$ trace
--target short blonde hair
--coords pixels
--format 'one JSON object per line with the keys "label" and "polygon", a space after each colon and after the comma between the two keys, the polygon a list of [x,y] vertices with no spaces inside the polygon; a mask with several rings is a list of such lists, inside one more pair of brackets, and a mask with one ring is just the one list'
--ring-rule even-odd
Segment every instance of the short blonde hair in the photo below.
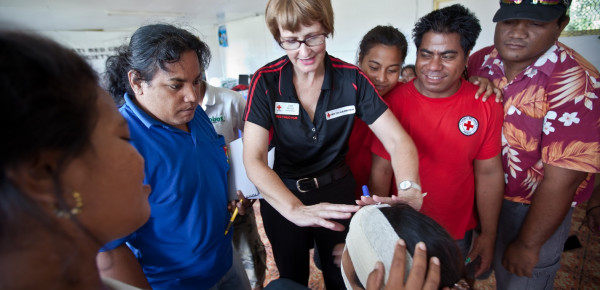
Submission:
{"label": "short blonde hair", "polygon": [[280,42],[280,35],[279,26],[286,30],[293,31],[299,31],[301,25],[309,26],[316,22],[321,23],[328,35],[333,35],[334,27],[334,19],[332,6],[330,0],[269,0],[266,7],[265,18],[267,25],[275,40]]}

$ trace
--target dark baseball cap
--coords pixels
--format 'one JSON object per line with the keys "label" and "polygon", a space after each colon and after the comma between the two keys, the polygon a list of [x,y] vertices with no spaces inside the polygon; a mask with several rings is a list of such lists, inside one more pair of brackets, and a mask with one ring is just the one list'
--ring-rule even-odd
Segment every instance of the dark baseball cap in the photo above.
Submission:
{"label": "dark baseball cap", "polygon": [[561,16],[570,6],[571,0],[500,0],[500,8],[493,17],[493,22],[517,19],[524,19],[543,22],[549,22],[554,20]]}

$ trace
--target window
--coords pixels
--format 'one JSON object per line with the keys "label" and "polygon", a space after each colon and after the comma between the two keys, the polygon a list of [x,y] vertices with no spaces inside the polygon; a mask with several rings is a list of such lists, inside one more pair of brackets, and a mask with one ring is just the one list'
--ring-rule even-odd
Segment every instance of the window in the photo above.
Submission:
{"label": "window", "polygon": [[561,36],[595,35],[600,35],[600,1],[596,0],[573,0],[569,11],[570,21]]}
{"label": "window", "polygon": [[434,0],[434,5],[433,9],[435,10],[440,9],[445,7],[450,6],[454,4],[461,4],[465,6],[466,7],[468,7],[466,3],[460,3],[465,1],[453,0]]}

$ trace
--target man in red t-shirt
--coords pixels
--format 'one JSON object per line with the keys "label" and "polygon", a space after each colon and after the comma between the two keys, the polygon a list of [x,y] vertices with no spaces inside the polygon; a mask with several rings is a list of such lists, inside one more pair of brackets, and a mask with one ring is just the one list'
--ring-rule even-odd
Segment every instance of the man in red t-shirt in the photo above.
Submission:
{"label": "man in red t-shirt", "polygon": [[[499,213],[502,201],[504,180],[500,156],[501,148],[501,130],[503,118],[502,106],[494,101],[484,102],[473,98],[479,88],[462,78],[469,54],[481,29],[477,18],[463,6],[455,5],[430,13],[419,20],[412,33],[417,49],[416,69],[418,78],[391,91],[387,100],[392,111],[415,142],[419,153],[419,169],[422,191],[427,192],[421,211],[438,222],[456,239],[468,262],[480,256],[481,262],[476,268],[476,276],[489,269],[492,261]],[[374,138],[371,149],[374,154],[370,186],[373,194],[388,193],[391,182],[390,158],[385,148]],[[477,216],[481,225],[481,234],[475,239],[470,252],[473,230],[477,224]],[[397,185],[400,192],[406,185],[401,183]]]}

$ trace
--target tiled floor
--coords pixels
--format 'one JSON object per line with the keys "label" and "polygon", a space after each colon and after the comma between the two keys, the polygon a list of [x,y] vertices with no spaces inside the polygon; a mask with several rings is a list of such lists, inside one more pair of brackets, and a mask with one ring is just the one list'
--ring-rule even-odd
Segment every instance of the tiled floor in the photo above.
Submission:
{"label": "tiled floor", "polygon": [[[273,258],[272,254],[271,245],[264,231],[262,219],[260,215],[260,204],[257,202],[253,205],[256,216],[256,221],[260,236],[264,244],[267,255],[267,271],[264,285],[266,286],[270,281],[278,278],[279,276],[276,265]],[[321,271],[316,267],[311,258],[310,263],[310,267],[309,288],[314,290],[319,289],[325,289]],[[312,249],[311,251],[311,257],[312,255]]]}
{"label": "tiled floor", "polygon": [[572,221],[571,231],[570,235],[577,235],[582,247],[571,251],[563,252],[561,260],[562,265],[561,269],[557,274],[554,286],[555,289],[600,289],[600,236],[596,234],[591,233],[587,226],[580,226],[585,216],[585,209],[586,203],[575,209]]}
{"label": "tiled floor", "polygon": [[[572,218],[571,235],[577,235],[582,247],[580,248],[568,251],[562,254],[561,262],[562,266],[557,275],[554,286],[555,289],[600,289],[600,236],[592,234],[586,226],[580,227],[585,215],[585,203],[576,208]],[[272,255],[270,244],[264,232],[260,215],[259,203],[254,204],[259,232],[267,250],[267,273],[265,283],[266,286],[271,280],[278,278],[278,273]],[[308,286],[312,289],[324,289],[324,286],[321,273],[314,265],[311,260],[311,272]],[[475,289],[495,289],[495,279],[493,274],[489,279],[475,282]]]}

